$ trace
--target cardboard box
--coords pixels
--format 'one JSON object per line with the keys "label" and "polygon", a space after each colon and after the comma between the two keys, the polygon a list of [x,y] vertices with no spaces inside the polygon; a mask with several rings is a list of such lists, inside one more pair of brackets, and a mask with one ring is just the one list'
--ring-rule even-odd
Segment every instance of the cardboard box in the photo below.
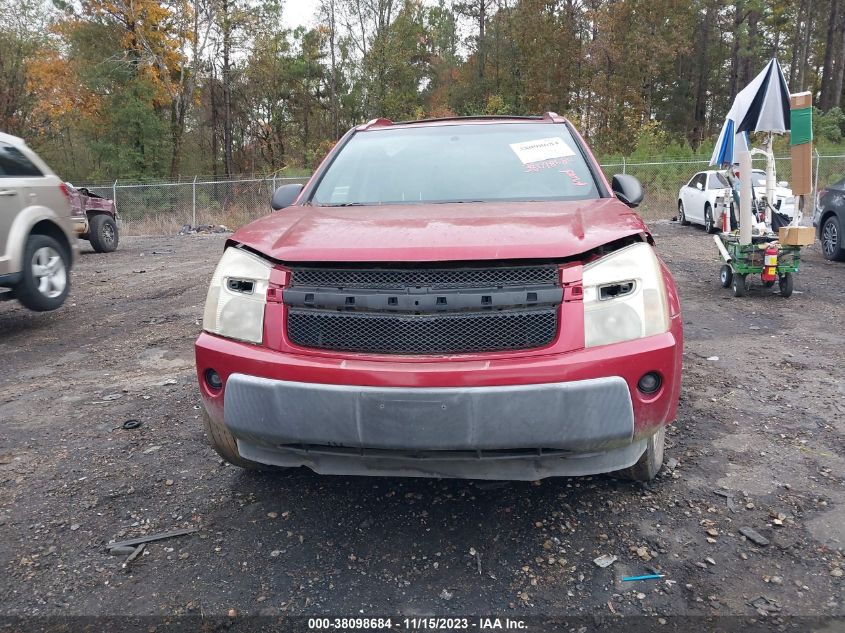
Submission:
{"label": "cardboard box", "polygon": [[805,91],[800,93],[794,93],[790,94],[790,107],[793,109],[809,107],[812,105],[812,91]]}
{"label": "cardboard box", "polygon": [[[791,145],[790,149],[792,166],[792,176],[790,185],[794,195],[810,196],[812,192],[813,181],[812,174],[812,93],[808,91],[790,95],[790,108],[794,114],[794,126],[791,135]],[[793,136],[811,141],[793,145]],[[798,112],[803,112],[808,116],[799,116]]]}
{"label": "cardboard box", "polygon": [[791,146],[790,150],[792,165],[792,178],[790,182],[790,187],[794,195],[802,195],[809,196],[812,192],[812,143],[805,143],[803,144]]}
{"label": "cardboard box", "polygon": [[815,228],[802,226],[792,226],[788,227],[780,227],[778,232],[779,240],[782,245],[797,246],[803,246],[812,245],[815,241],[816,233]]}

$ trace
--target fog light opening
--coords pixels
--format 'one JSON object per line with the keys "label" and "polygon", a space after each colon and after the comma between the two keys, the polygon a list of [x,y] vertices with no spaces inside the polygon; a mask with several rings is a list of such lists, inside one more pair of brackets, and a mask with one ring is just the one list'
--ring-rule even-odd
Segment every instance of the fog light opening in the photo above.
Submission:
{"label": "fog light opening", "polygon": [[206,383],[210,390],[215,391],[219,391],[223,387],[222,379],[216,371],[212,369],[207,369],[204,374]]}
{"label": "fog light opening", "polygon": [[650,372],[643,375],[639,380],[637,386],[639,391],[649,395],[655,393],[661,388],[662,380],[659,374],[655,372]]}

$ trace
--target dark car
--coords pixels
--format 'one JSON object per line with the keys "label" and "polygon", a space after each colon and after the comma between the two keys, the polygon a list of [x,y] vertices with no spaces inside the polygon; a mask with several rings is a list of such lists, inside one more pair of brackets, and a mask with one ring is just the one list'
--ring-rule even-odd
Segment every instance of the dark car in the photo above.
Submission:
{"label": "dark car", "polygon": [[843,242],[843,229],[845,229],[845,177],[837,182],[818,192],[817,203],[813,218],[813,224],[817,231],[824,257],[829,260],[838,261],[845,261],[845,242]]}

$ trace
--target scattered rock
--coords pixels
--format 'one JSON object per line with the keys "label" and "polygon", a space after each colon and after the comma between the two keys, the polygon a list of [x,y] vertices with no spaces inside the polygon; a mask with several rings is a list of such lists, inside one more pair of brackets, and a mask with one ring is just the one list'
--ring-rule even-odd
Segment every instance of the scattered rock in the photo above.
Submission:
{"label": "scattered rock", "polygon": [[594,564],[601,568],[605,568],[611,565],[618,560],[616,556],[612,555],[605,554],[594,559]]}
{"label": "scattered rock", "polygon": [[454,594],[445,589],[444,589],[440,592],[439,597],[443,600],[448,601],[452,599]]}
{"label": "scattered rock", "polygon": [[762,535],[752,528],[747,526],[739,527],[739,532],[749,540],[758,545],[762,546],[766,546],[771,542],[767,538]]}
{"label": "scattered rock", "polygon": [[74,523],[70,525],[70,529],[71,531],[75,531],[79,529],[81,527],[80,524],[76,523]]}
{"label": "scattered rock", "polygon": [[646,547],[642,546],[636,549],[636,554],[642,559],[647,561],[652,559]]}

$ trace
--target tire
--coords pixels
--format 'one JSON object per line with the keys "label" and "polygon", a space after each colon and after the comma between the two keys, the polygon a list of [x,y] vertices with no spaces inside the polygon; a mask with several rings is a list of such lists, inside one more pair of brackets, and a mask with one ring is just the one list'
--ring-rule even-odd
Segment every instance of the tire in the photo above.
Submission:
{"label": "tire", "polygon": [[89,231],[89,241],[94,250],[99,253],[113,252],[117,249],[119,241],[119,237],[117,225],[115,221],[110,215],[98,214],[91,217]]}
{"label": "tire", "polygon": [[746,283],[746,274],[734,274],[732,280],[732,291],[734,297],[741,297],[745,296],[747,290]]}
{"label": "tire", "polygon": [[845,248],[843,244],[843,236],[840,224],[836,215],[831,215],[825,220],[819,233],[823,256],[827,259],[833,261],[845,261]]}
{"label": "tire", "polygon": [[633,466],[616,472],[615,475],[621,478],[643,482],[650,482],[657,476],[663,464],[665,441],[665,427],[661,427],[657,432],[648,438],[645,452]]}
{"label": "tire", "polygon": [[704,210],[704,226],[705,230],[708,234],[712,234],[718,232],[717,226],[716,228],[714,220],[712,213],[712,210],[709,203],[706,203]]}
{"label": "tire", "polygon": [[236,441],[234,437],[223,424],[215,420],[203,409],[202,414],[204,426],[212,446],[219,455],[226,461],[231,464],[247,470],[271,470],[271,467],[257,462],[242,458],[239,454]]}
{"label": "tire", "polygon": [[679,200],[678,205],[678,219],[680,224],[684,226],[690,226],[690,221],[686,219],[684,206],[682,201]]}
{"label": "tire", "polygon": [[727,288],[731,287],[733,277],[733,273],[732,269],[728,264],[724,264],[721,268],[720,273],[720,283],[723,288]]}
{"label": "tire", "polygon": [[786,273],[782,275],[779,275],[778,280],[779,287],[782,298],[788,298],[792,295],[793,291],[793,273]]}
{"label": "tire", "polygon": [[32,234],[27,239],[24,250],[21,281],[15,286],[15,295],[22,305],[31,310],[38,311],[51,311],[59,308],[64,302],[70,290],[70,272],[68,252],[58,241],[48,235]]}

